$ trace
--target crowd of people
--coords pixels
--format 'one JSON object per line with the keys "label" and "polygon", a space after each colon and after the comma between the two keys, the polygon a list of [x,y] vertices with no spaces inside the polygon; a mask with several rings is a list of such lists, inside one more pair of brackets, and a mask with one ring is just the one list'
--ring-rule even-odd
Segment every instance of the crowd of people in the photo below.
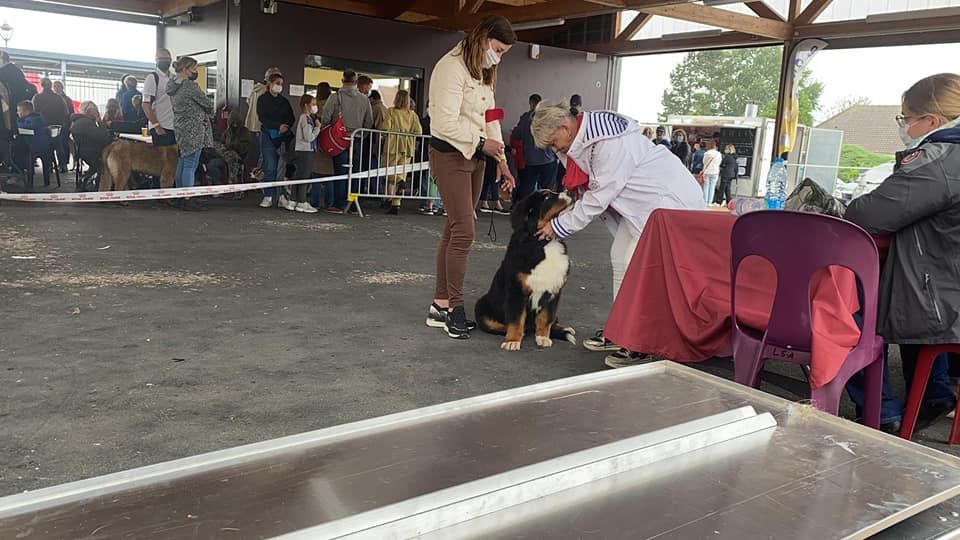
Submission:
{"label": "crowd of people", "polygon": [[[737,172],[736,147],[721,144],[719,134],[690,143],[683,129],[642,128],[635,120],[611,111],[585,112],[563,106],[539,106],[540,97],[533,94],[527,111],[512,133],[510,145],[525,161],[515,195],[526,193],[533,185],[552,187],[554,179],[537,168],[562,154],[565,170],[561,185],[576,200],[571,208],[543,224],[538,236],[545,242],[574,235],[596,219],[605,222],[613,237],[610,253],[615,298],[648,216],[656,209],[698,209],[729,200]],[[933,75],[914,84],[903,94],[902,113],[896,118],[906,150],[898,153],[895,171],[874,191],[851,202],[844,217],[876,236],[893,237],[880,281],[877,333],[889,343],[899,345],[908,387],[922,345],[960,343],[960,293],[960,268],[954,262],[960,254],[960,178],[950,172],[960,155],[960,74]],[[428,326],[443,328],[452,339],[467,339],[477,323],[466,318],[462,285],[475,229],[474,207],[482,198],[484,210],[496,210],[498,199],[490,196],[491,183],[501,178],[505,189],[514,187],[498,122],[485,119],[481,111],[493,105],[499,62],[516,41],[507,20],[492,16],[475,28],[435,65],[430,90],[433,127],[429,162],[449,214],[437,253],[436,287],[426,320]],[[958,397],[951,382],[947,356],[937,358],[916,426],[921,430],[954,408]],[[602,330],[583,344],[589,349],[612,352],[605,360],[610,367],[623,367],[649,361],[649,355],[624,349],[605,339]],[[888,374],[884,376],[881,430],[898,432],[904,403],[892,392]],[[864,405],[863,376],[852,379],[847,388],[858,408]]]}
{"label": "crowd of people", "polygon": [[694,176],[702,187],[704,199],[707,204],[722,205],[732,201],[734,182],[738,175],[737,151],[735,146],[731,144],[721,146],[720,133],[715,131],[710,138],[702,138],[691,142],[683,128],[674,129],[669,137],[665,126],[658,126],[655,130],[650,127],[643,128],[641,134],[656,144],[666,146],[684,165]]}
{"label": "crowd of people", "polygon": [[[65,128],[51,135],[50,126],[68,126],[80,141],[109,141],[118,124],[148,126],[154,147],[177,146],[177,187],[193,186],[201,163],[223,172],[221,181],[247,181],[244,165],[249,147],[259,146],[259,161],[250,176],[258,180],[307,179],[386,167],[402,167],[429,153],[429,169],[420,187],[429,197],[420,212],[446,216],[436,258],[436,284],[426,324],[444,329],[451,338],[467,339],[476,327],[464,310],[464,280],[478,212],[508,213],[500,193],[512,191],[514,202],[539,189],[565,190],[576,195],[572,208],[542,224],[538,234],[545,242],[574,235],[596,219],[606,223],[611,233],[612,290],[615,298],[649,215],[656,209],[697,209],[730,201],[738,169],[736,146],[721,143],[720,133],[691,140],[686,130],[646,127],[614,111],[584,111],[580,96],[572,96],[569,105],[544,106],[540,94],[529,95],[529,109],[521,115],[505,143],[500,120],[493,115],[499,63],[518,40],[508,20],[494,15],[479,24],[437,62],[430,78],[428,113],[419,118],[411,94],[400,88],[389,108],[370,77],[346,69],[336,92],[326,83],[300,98],[296,112],[285,94],[286,80],[279,68],[269,68],[247,97],[247,111],[232,110],[223,129],[214,129],[214,103],[197,82],[200,65],[188,55],[174,60],[169,50],[157,50],[155,70],[144,79],[142,92],[134,75],[123,76],[121,87],[101,114],[96,104],[85,100],[76,111],[61,82],[43,78],[37,93],[5,52],[0,54],[0,80],[16,106],[19,128],[31,133],[13,153],[27,168],[36,156],[65,169],[70,158]],[[960,158],[960,74],[939,74],[919,81],[903,94],[902,114],[897,117],[904,145],[893,173],[876,190],[853,201],[844,216],[873,234],[894,237],[881,279],[878,334],[900,347],[908,379],[921,345],[960,342],[960,267],[953,262],[960,251],[960,186],[951,166]],[[260,205],[305,213],[347,211],[347,179],[264,190]],[[957,400],[944,357],[935,366],[921,415],[921,426],[952,409]],[[591,350],[612,352],[606,363],[617,368],[646,360],[644,353],[625,350],[608,341],[600,330],[583,344]],[[379,130],[365,135],[365,143],[337,152],[321,148],[325,130]],[[409,175],[395,171],[385,176],[382,195],[389,212],[396,215]],[[883,424],[889,432],[896,430],[903,407],[884,379]],[[853,380],[849,392],[858,406],[863,404],[862,381]],[[184,210],[198,207],[183,200]]]}
{"label": "crowd of people", "polygon": [[[5,50],[0,55],[0,83],[3,89],[4,112],[0,127],[4,139],[13,142],[10,146],[2,145],[0,160],[7,169],[32,170],[36,161],[40,160],[42,164],[44,184],[49,185],[51,172],[55,166],[61,172],[65,172],[69,161],[69,138],[67,130],[70,115],[74,113],[74,101],[65,93],[62,81],[54,81],[45,77],[40,80],[40,90],[28,82],[22,70],[13,62]],[[7,136],[15,130],[20,137]],[[13,117],[6,115],[8,111],[17,115]]]}

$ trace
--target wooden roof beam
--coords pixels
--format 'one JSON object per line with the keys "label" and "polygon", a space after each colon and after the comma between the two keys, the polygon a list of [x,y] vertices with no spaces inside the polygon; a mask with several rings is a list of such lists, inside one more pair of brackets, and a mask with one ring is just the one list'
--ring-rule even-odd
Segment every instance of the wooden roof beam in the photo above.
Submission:
{"label": "wooden roof beam", "polygon": [[761,0],[754,1],[745,2],[745,5],[759,17],[785,22],[784,18],[777,13],[777,12],[767,5],[765,1]]}
{"label": "wooden roof beam", "polygon": [[794,22],[801,13],[801,0],[789,0],[787,7],[787,21]]}
{"label": "wooden roof beam", "polygon": [[616,36],[615,40],[621,42],[628,42],[632,40],[652,18],[652,15],[645,13],[638,13],[634,19]]}
{"label": "wooden roof beam", "polygon": [[474,14],[478,13],[481,7],[485,2],[485,0],[467,0],[461,7],[461,12],[466,13]]}
{"label": "wooden roof beam", "polygon": [[641,12],[697,23],[704,24],[753,35],[785,41],[791,39],[793,35],[793,26],[786,22],[751,16],[721,9],[697,4],[679,4],[657,7],[640,8]]}
{"label": "wooden roof beam", "polygon": [[833,0],[814,0],[795,18],[795,26],[801,26],[813,23],[831,4]]}
{"label": "wooden roof beam", "polygon": [[384,12],[383,8],[377,5],[355,0],[290,0],[294,3],[327,10],[350,13],[375,17],[384,17]]}
{"label": "wooden roof beam", "polygon": [[684,52],[701,50],[781,44],[780,40],[772,38],[761,37],[741,32],[725,32],[721,35],[710,37],[694,37],[682,39],[672,39],[666,40],[661,38],[626,41],[616,41],[605,44],[590,45],[581,49],[586,51],[609,55],[626,56],[675,52]]}
{"label": "wooden roof beam", "polygon": [[474,14],[462,14],[430,21],[425,23],[440,28],[455,30],[468,30],[488,16],[495,15],[504,16],[513,23],[536,21],[554,18],[579,18],[616,12],[617,9],[582,0],[552,0],[537,6],[535,9],[529,6],[515,7],[501,7]]}
{"label": "wooden roof beam", "polygon": [[960,30],[960,15],[950,15],[948,16],[934,16],[917,19],[912,19],[866,22],[866,20],[843,21],[805,25],[796,27],[796,37],[799,39],[811,37],[826,39],[837,39],[882,36],[890,36],[928,32]]}
{"label": "wooden roof beam", "polygon": [[160,11],[164,17],[181,14],[193,8],[205,7],[219,2],[221,0],[164,0],[161,5]]}

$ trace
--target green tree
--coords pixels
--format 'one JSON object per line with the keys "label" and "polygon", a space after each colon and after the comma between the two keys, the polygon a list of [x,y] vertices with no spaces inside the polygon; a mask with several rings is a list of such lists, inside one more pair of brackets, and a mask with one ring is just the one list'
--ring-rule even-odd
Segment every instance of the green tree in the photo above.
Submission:
{"label": "green tree", "polygon": [[[782,46],[704,51],[688,53],[680,64],[671,71],[671,87],[663,93],[662,104],[664,114],[707,115],[736,116],[742,115],[747,104],[757,104],[761,115],[771,118],[775,116],[782,54]],[[807,69],[800,74],[799,104],[801,124],[813,125],[813,113],[818,107],[823,91],[823,84],[814,80]]]}
{"label": "green tree", "polygon": [[[842,167],[856,167],[862,169],[868,169],[886,163],[894,161],[894,156],[886,154],[871,152],[857,145],[849,144],[844,144],[841,148],[841,152],[839,164]],[[839,169],[837,177],[844,181],[855,181],[861,172],[854,169]]]}

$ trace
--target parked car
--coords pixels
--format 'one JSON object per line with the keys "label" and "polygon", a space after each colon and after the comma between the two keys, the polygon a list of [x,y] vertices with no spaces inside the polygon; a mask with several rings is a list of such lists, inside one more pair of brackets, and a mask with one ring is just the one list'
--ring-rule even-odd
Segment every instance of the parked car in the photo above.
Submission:
{"label": "parked car", "polygon": [[848,203],[855,198],[872,191],[893,173],[894,162],[884,163],[866,170],[860,174],[856,181],[852,182],[844,182],[838,181],[834,196],[846,203]]}

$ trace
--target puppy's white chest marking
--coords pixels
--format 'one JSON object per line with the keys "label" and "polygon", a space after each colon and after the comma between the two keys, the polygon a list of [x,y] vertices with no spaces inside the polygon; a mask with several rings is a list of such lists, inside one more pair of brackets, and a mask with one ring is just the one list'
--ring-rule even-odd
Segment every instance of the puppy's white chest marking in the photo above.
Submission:
{"label": "puppy's white chest marking", "polygon": [[545,294],[558,294],[565,284],[569,268],[569,258],[563,245],[558,240],[553,240],[544,247],[545,257],[531,272],[527,280],[527,285],[531,290],[530,301],[534,310],[538,310],[541,297]]}

